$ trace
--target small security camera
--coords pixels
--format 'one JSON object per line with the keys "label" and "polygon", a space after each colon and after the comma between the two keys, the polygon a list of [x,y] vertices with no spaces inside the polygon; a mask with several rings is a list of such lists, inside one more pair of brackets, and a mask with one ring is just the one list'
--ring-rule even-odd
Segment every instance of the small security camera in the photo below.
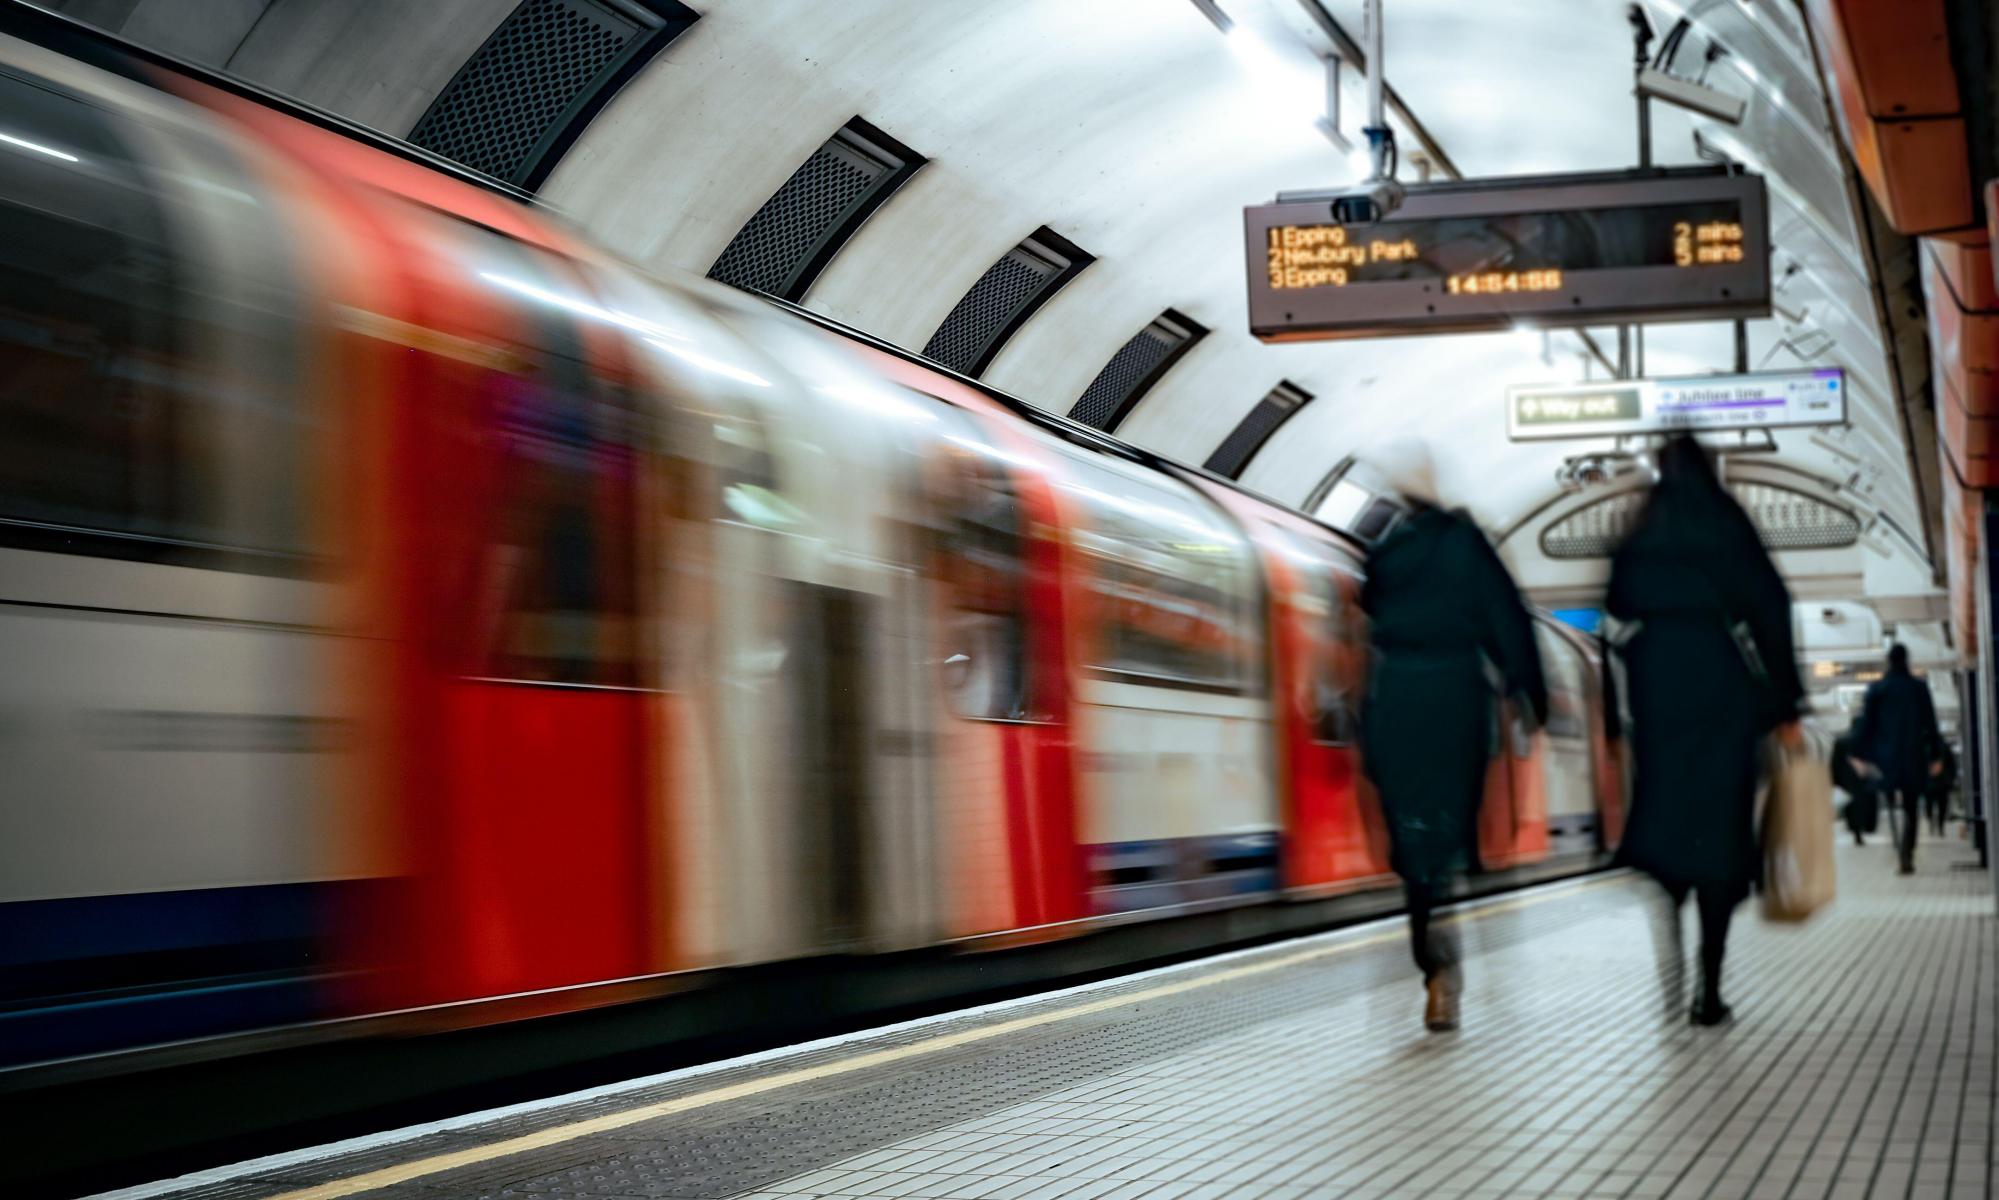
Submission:
{"label": "small security camera", "polygon": [[1679,78],[1649,65],[1638,72],[1637,86],[1641,94],[1670,103],[1731,125],[1739,125],[1746,110],[1746,102],[1700,83]]}
{"label": "small security camera", "polygon": [[1400,206],[1405,196],[1405,189],[1393,179],[1382,179],[1365,182],[1360,191],[1333,198],[1330,208],[1332,221],[1339,224],[1368,224],[1381,221]]}

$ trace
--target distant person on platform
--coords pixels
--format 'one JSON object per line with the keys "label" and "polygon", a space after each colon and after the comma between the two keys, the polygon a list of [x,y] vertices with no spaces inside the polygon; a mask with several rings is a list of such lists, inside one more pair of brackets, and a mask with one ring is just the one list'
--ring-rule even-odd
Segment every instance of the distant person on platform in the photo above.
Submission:
{"label": "distant person on platform", "polygon": [[1890,813],[1901,817],[1897,840],[1901,875],[1914,874],[1914,855],[1923,798],[1934,778],[1942,774],[1942,740],[1928,684],[1911,674],[1906,646],[1896,643],[1889,650],[1887,675],[1868,687],[1855,741],[1859,758],[1873,766]]}
{"label": "distant person on platform", "polygon": [[1426,989],[1425,1025],[1434,1032],[1457,1028],[1460,962],[1454,937],[1434,927],[1433,910],[1472,848],[1495,724],[1495,697],[1488,664],[1537,721],[1546,721],[1547,693],[1532,626],[1514,583],[1481,530],[1461,511],[1447,510],[1439,498],[1428,448],[1409,440],[1387,446],[1370,460],[1388,485],[1412,511],[1371,550],[1362,597],[1375,655],[1363,712],[1363,756],[1387,819],[1393,867],[1406,886],[1413,951]]}
{"label": "distant person on platform", "polygon": [[1939,739],[1939,770],[1930,777],[1926,794],[1932,834],[1939,838],[1944,836],[1957,783],[1958,767],[1956,756],[1948,741]]}
{"label": "distant person on platform", "polygon": [[1842,814],[1857,846],[1865,844],[1865,835],[1874,832],[1878,824],[1878,787],[1872,768],[1860,760],[1857,737],[1862,728],[1857,717],[1847,732],[1835,740],[1832,751],[1831,773],[1834,783],[1849,797]]}
{"label": "distant person on platform", "polygon": [[1636,787],[1619,856],[1660,883],[1669,902],[1662,914],[1658,950],[1669,1010],[1677,1015],[1684,996],[1684,957],[1680,940],[1680,911],[1690,892],[1696,896],[1701,928],[1701,989],[1690,1015],[1697,1025],[1719,1025],[1732,1015],[1720,992],[1731,915],[1761,871],[1753,813],[1761,742],[1775,728],[1789,746],[1803,745],[1797,721],[1804,693],[1795,659],[1789,594],[1747,515],[1723,485],[1704,448],[1684,434],[1671,440],[1658,455],[1658,481],[1613,561],[1606,608],[1628,681]]}

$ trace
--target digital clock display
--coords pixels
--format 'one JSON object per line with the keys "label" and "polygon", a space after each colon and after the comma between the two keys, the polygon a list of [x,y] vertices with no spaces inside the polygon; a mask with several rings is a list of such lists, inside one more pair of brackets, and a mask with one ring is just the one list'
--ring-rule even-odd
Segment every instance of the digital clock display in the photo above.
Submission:
{"label": "digital clock display", "polygon": [[1332,220],[1341,198],[1337,193],[1300,193],[1245,210],[1251,331],[1264,340],[1294,340],[1636,321],[1711,319],[1768,315],[1769,280],[1767,200],[1762,179],[1724,169],[1675,169],[1416,185],[1388,219],[1365,224]]}

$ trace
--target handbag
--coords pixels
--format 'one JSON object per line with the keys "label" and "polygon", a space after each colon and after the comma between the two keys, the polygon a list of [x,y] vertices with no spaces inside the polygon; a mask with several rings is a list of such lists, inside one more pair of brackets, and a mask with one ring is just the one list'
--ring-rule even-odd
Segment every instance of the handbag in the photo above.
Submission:
{"label": "handbag", "polygon": [[1777,748],[1763,817],[1762,834],[1763,867],[1762,908],[1765,919],[1787,923],[1802,922],[1832,900],[1835,891],[1832,786],[1828,765],[1806,752]]}

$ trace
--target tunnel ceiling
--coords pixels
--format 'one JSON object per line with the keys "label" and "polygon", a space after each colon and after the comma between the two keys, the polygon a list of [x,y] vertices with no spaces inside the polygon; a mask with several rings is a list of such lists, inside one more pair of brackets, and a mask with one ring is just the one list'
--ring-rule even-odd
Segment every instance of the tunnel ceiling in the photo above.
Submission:
{"label": "tunnel ceiling", "polygon": [[[1084,257],[983,368],[987,382],[1065,414],[1118,351],[1167,310],[1209,331],[1184,350],[1118,427],[1119,435],[1189,462],[1203,462],[1280,382],[1311,397],[1248,462],[1243,482],[1284,501],[1301,504],[1340,459],[1400,433],[1424,434],[1439,447],[1443,487],[1490,526],[1503,529],[1555,496],[1557,467],[1589,443],[1508,445],[1501,402],[1504,385],[1581,376],[1585,357],[1574,333],[1537,331],[1268,347],[1247,335],[1240,209],[1283,190],[1352,183],[1362,170],[1320,132],[1329,21],[1359,37],[1362,0],[1218,0],[1237,28],[1226,36],[1191,0],[1017,0],[1004,4],[915,0],[695,0],[696,19],[644,60],[558,145],[538,194],[607,245],[646,267],[705,273],[796,170],[855,117],[912,162],[803,291],[805,306],[919,351],[972,289],[1039,229]],[[1869,522],[1868,590],[1904,594],[1931,586],[1929,536],[1911,444],[1935,456],[1927,426],[1908,437],[1897,396],[1912,386],[1890,357],[1894,262],[1905,275],[1907,247],[1876,243],[1833,130],[1805,26],[1792,0],[1649,0],[1661,33],[1683,14],[1694,22],[1673,69],[1698,75],[1712,43],[1726,50],[1705,67],[1710,85],[1748,100],[1745,122],[1731,129],[1655,104],[1655,161],[1697,163],[1696,138],[1770,178],[1778,314],[1749,326],[1752,367],[1846,366],[1854,388],[1852,428],[1779,434],[1782,458],[1835,484]],[[1537,0],[1533,5],[1387,0],[1387,78],[1447,158],[1469,176],[1612,169],[1635,163],[1630,36],[1621,0]],[[401,136],[417,128],[463,68],[521,7],[513,0],[406,5],[389,0],[241,0],[186,21],[192,0],[67,0],[62,10]],[[1646,364],[1652,374],[1729,369],[1731,328],[1711,323],[1648,327]],[[1341,127],[1352,137],[1363,122],[1359,71],[1346,71]],[[546,21],[594,0],[527,0]],[[1417,137],[1399,125],[1405,178],[1414,178]],[[653,16],[675,22],[684,9],[655,2]]]}

